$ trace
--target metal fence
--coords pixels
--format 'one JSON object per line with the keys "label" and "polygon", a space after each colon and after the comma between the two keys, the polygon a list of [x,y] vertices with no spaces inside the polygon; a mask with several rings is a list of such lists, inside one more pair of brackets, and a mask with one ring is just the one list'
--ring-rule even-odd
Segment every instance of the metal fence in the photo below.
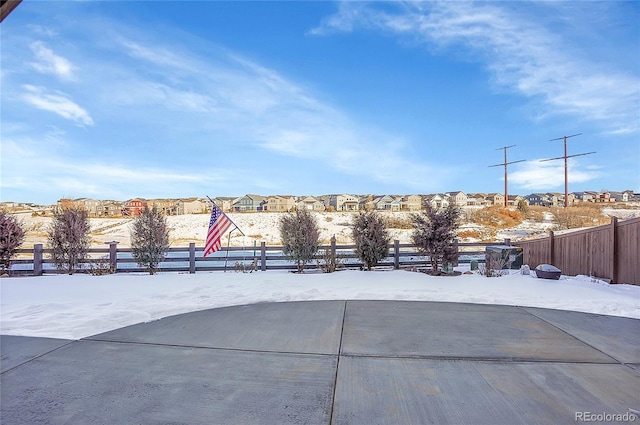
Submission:
{"label": "metal fence", "polygon": [[[294,270],[298,267],[284,254],[282,246],[268,246],[263,242],[252,247],[229,247],[203,258],[204,247],[196,247],[195,242],[186,247],[177,247],[169,249],[164,259],[159,265],[157,272],[188,272],[237,270],[241,271]],[[116,243],[111,243],[108,248],[89,249],[89,258],[82,259],[76,272],[143,272],[147,270],[138,265],[132,255],[132,248],[118,248]],[[22,249],[17,252],[23,258],[12,261],[10,275],[28,275],[39,276],[45,274],[66,273],[57,269],[50,257],[50,250],[44,248],[42,244],[36,244],[33,249]],[[396,239],[389,247],[389,256],[377,265],[382,267],[405,268],[428,268],[430,264],[429,257],[420,255],[415,245],[401,243]],[[327,253],[335,256],[340,267],[349,268],[360,268],[364,266],[355,253],[355,245],[336,245],[335,239],[328,245],[322,245],[315,257],[306,267],[310,269],[322,267],[325,263],[324,258]],[[502,242],[476,243],[454,243],[459,255],[458,263],[468,263],[475,260],[483,264],[486,245],[509,244],[509,240]]]}
{"label": "metal fence", "polygon": [[554,265],[562,270],[563,274],[570,275],[587,275],[607,279],[614,283],[624,283],[636,285],[640,285],[640,217],[623,221],[613,217],[611,224],[559,235],[550,232],[549,237],[535,240],[514,242],[514,244],[523,248],[524,262],[532,267],[545,263]]}

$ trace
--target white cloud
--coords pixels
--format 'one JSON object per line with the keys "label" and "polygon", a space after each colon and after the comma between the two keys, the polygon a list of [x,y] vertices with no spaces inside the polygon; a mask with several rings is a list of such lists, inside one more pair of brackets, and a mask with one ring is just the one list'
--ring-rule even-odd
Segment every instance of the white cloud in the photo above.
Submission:
{"label": "white cloud", "polygon": [[32,67],[39,72],[46,74],[52,74],[64,80],[73,80],[74,78],[73,72],[75,68],[69,60],[56,54],[41,41],[36,41],[30,44],[30,48],[35,56],[36,61],[31,63]]}
{"label": "white cloud", "polygon": [[[564,162],[561,160],[540,162],[539,158],[520,164],[518,171],[509,172],[509,182],[520,188],[534,191],[539,190],[546,190],[564,187]],[[583,183],[594,180],[602,175],[598,167],[588,167],[582,168],[577,160],[568,159],[568,180],[570,185],[574,183]]]}
{"label": "white cloud", "polygon": [[[37,181],[48,181],[51,186],[47,190],[58,195],[90,196],[97,190],[109,197],[176,195],[194,191],[241,192],[267,187],[283,191],[336,190],[334,183],[348,187],[414,188],[418,191],[436,191],[451,174],[443,166],[434,166],[412,156],[398,140],[403,138],[367,123],[363,123],[323,99],[322,95],[277,71],[238,54],[187,35],[187,43],[178,32],[162,32],[154,42],[155,32],[129,28],[120,22],[95,25],[88,24],[82,29],[87,39],[74,44],[81,62],[82,84],[65,87],[64,91],[54,90],[44,83],[33,84],[34,72],[12,74],[15,88],[23,92],[5,98],[16,99],[84,126],[94,125],[94,119],[88,110],[99,112],[99,125],[80,133],[68,128],[66,133],[43,135],[17,130],[10,135],[45,142],[52,138],[61,149],[43,152],[36,142],[30,152],[39,152],[41,159],[18,154],[3,159],[3,181],[19,182],[25,190],[39,187]],[[42,50],[43,45],[28,41],[25,45]],[[29,61],[15,59],[15,70]],[[13,160],[21,166],[4,166]],[[75,151],[85,158],[68,154]],[[63,40],[63,30],[57,37]]]}
{"label": "white cloud", "polygon": [[[125,164],[122,159],[107,159],[83,158],[70,154],[74,147],[62,139],[56,143],[44,143],[40,140],[6,138],[2,144],[2,166],[3,174],[0,186],[5,192],[9,190],[31,192],[46,185],[46,191],[54,196],[98,196],[105,198],[123,199],[134,196],[175,196],[175,193],[188,193],[188,188],[197,185],[201,187],[210,187],[224,180],[224,172],[209,172],[205,176],[192,172],[179,172],[177,167],[170,166],[167,168],[130,165]],[[53,129],[50,136],[60,140],[61,135],[57,129]]]}
{"label": "white cloud", "polygon": [[610,134],[628,134],[640,131],[637,109],[640,98],[640,82],[636,75],[615,68],[603,69],[604,65],[589,58],[581,58],[564,38],[555,30],[529,14],[530,9],[523,5],[521,9],[506,3],[432,2],[427,3],[415,2],[394,4],[378,3],[342,2],[337,13],[323,20],[318,28],[312,29],[311,34],[322,35],[342,31],[352,31],[359,28],[379,30],[445,49],[454,45],[463,46],[474,59],[485,61],[497,85],[542,102],[541,117],[551,114],[570,114],[585,120],[599,120]]}
{"label": "white cloud", "polygon": [[[227,135],[235,140],[253,145],[282,156],[321,162],[331,169],[353,176],[364,176],[379,182],[407,185],[423,188],[434,187],[438,182],[431,180],[426,183],[424,176],[431,174],[448,175],[441,170],[413,160],[396,144],[397,137],[354,121],[344,112],[323,101],[310,90],[278,73],[238,54],[215,48],[206,59],[182,48],[164,45],[159,48],[150,43],[128,41],[121,35],[120,40],[124,49],[147,71],[146,75],[133,74],[120,70],[116,73],[122,76],[116,86],[108,87],[107,95],[115,102],[129,105],[133,111],[144,104],[146,113],[153,107],[206,113],[202,115],[184,114],[173,115],[164,125],[180,122],[181,127],[191,124],[205,131],[211,131],[212,137],[222,138]],[[163,83],[158,83],[156,76],[161,70],[166,78]],[[272,157],[271,162],[287,162]],[[382,154],[386,160],[379,160]],[[160,113],[153,115],[156,120]]]}
{"label": "white cloud", "polygon": [[40,87],[29,85],[22,85],[26,92],[22,95],[22,99],[28,103],[40,109],[55,113],[66,119],[71,120],[79,124],[86,125],[93,125],[93,120],[87,111],[75,103],[64,93],[57,91],[53,93],[48,93],[44,87]]}

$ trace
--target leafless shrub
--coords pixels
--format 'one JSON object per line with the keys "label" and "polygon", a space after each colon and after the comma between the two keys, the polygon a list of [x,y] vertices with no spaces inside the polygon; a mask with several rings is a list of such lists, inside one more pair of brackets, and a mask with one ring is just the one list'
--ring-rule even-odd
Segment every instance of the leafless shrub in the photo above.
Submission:
{"label": "leafless shrub", "polygon": [[280,218],[279,225],[284,254],[290,257],[292,261],[296,262],[298,272],[303,273],[306,264],[312,260],[319,248],[319,239],[320,231],[315,218],[309,210],[305,209],[299,209],[294,212],[285,214]]}
{"label": "leafless shrub", "polygon": [[54,212],[54,216],[48,231],[48,241],[51,252],[51,258],[58,269],[67,271],[69,274],[73,274],[77,268],[81,267],[81,261],[87,257],[87,253],[90,246],[90,240],[89,236],[90,228],[89,220],[87,212],[83,209],[75,207],[67,207]]}
{"label": "leafless shrub", "polygon": [[169,247],[169,233],[166,218],[160,210],[146,208],[133,220],[131,235],[131,245],[134,258],[139,265],[146,268],[150,274],[155,274],[159,264],[164,258]]}
{"label": "leafless shrub", "polygon": [[498,277],[509,274],[509,270],[511,269],[511,265],[518,257],[522,255],[522,251],[514,256],[510,255],[504,255],[499,252],[491,252],[486,255],[484,264],[478,264],[478,273],[487,277]]}
{"label": "leafless shrub", "polygon": [[113,269],[109,258],[101,258],[97,259],[94,259],[89,262],[89,273],[94,276],[100,276],[114,273],[115,271]]}
{"label": "leafless shrub", "polygon": [[374,211],[365,211],[357,214],[353,221],[352,230],[353,238],[356,246],[355,253],[364,264],[368,271],[381,260],[385,258],[389,255],[389,249],[390,237],[387,231],[385,220]]}
{"label": "leafless shrub", "polygon": [[0,269],[2,272],[9,271],[11,260],[22,243],[24,241],[25,233],[21,223],[12,215],[4,211],[0,211]]}
{"label": "leafless shrub", "polygon": [[332,273],[339,269],[343,267],[342,259],[331,249],[324,249],[320,251],[320,258],[317,259],[317,267],[325,273]]}
{"label": "leafless shrub", "polygon": [[402,217],[387,217],[385,221],[386,221],[386,227],[389,229],[413,229],[413,223],[410,217],[400,218]]}
{"label": "leafless shrub", "polygon": [[441,209],[435,209],[429,204],[425,204],[425,209],[421,214],[412,214],[412,220],[414,224],[414,231],[412,236],[413,242],[417,247],[420,255],[424,255],[429,256],[431,264],[432,273],[435,274],[439,273],[439,264],[445,267],[457,261],[457,252],[453,246],[460,215],[460,210],[451,203],[447,208]]}

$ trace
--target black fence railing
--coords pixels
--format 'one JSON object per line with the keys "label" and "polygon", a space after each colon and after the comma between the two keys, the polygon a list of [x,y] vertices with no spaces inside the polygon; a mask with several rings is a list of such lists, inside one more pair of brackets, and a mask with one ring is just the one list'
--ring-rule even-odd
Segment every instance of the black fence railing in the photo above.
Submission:
{"label": "black fence railing", "polygon": [[[183,272],[194,273],[202,271],[222,271],[231,270],[242,271],[295,270],[298,266],[284,254],[281,246],[268,246],[264,242],[252,247],[231,247],[223,249],[203,258],[204,247],[196,247],[194,242],[187,247],[169,248],[167,254],[158,267],[158,272]],[[108,248],[93,248],[88,251],[89,257],[81,260],[75,273],[107,273],[142,272],[147,271],[136,263],[130,248],[118,248],[116,243],[111,243]],[[57,269],[50,256],[51,250],[45,249],[42,244],[36,244],[33,249],[21,249],[17,252],[20,258],[12,261],[10,271],[11,276],[26,275],[39,276],[45,274],[58,274],[67,272]],[[389,256],[377,265],[398,268],[428,268],[430,264],[429,257],[420,255],[415,245],[402,244],[397,240],[390,244]],[[326,263],[326,257],[333,256],[337,259],[338,267],[352,269],[360,268],[364,266],[355,253],[355,245],[336,245],[335,238],[330,245],[322,245],[314,259],[307,265],[308,269],[322,268]],[[509,239],[502,242],[464,243],[453,242],[458,254],[458,263],[468,263],[474,260],[484,264],[486,246],[500,244],[509,244]]]}

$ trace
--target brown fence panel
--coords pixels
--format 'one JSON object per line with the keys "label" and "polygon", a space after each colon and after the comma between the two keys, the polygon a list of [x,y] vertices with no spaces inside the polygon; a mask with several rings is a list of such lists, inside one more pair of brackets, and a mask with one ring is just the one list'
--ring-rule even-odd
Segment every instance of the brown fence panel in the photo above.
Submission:
{"label": "brown fence panel", "polygon": [[514,244],[523,248],[523,264],[527,264],[534,268],[538,265],[550,262],[549,255],[549,238],[542,239],[527,241],[516,242]]}
{"label": "brown fence panel", "polygon": [[561,268],[566,275],[590,275],[609,278],[613,275],[612,257],[614,248],[612,234],[612,227],[608,225],[595,228],[567,234],[555,236],[555,256],[553,264]]}
{"label": "brown fence panel", "polygon": [[640,218],[619,222],[617,232],[617,254],[616,258],[617,278],[617,282],[624,283],[630,283],[636,285],[640,285]]}
{"label": "brown fence panel", "polygon": [[619,222],[614,217],[611,224],[555,236],[552,231],[549,238],[527,241],[516,242],[515,245],[523,247],[524,264],[528,264],[533,268],[542,263],[550,263],[560,268],[567,275],[592,275],[596,277],[609,279],[614,283],[624,283],[640,285],[640,218],[631,219]]}

